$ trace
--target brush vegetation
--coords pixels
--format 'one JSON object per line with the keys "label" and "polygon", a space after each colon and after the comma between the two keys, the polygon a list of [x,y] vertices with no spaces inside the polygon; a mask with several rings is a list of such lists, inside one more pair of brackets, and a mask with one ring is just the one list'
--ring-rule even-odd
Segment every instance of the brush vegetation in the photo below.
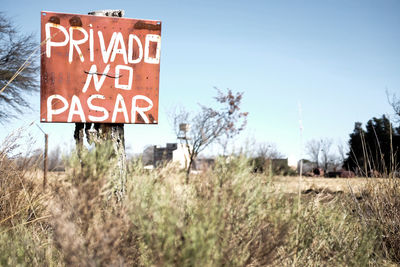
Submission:
{"label": "brush vegetation", "polygon": [[327,190],[315,190],[299,195],[292,193],[284,193],[275,186],[275,178],[265,174],[256,173],[244,155],[217,159],[215,167],[203,173],[191,176],[190,183],[186,183],[186,173],[170,163],[153,171],[145,170],[139,161],[131,161],[128,170],[127,193],[123,201],[115,201],[113,186],[107,183],[109,159],[113,150],[102,147],[84,154],[82,161],[73,156],[69,158],[65,174],[52,176],[46,189],[42,189],[41,176],[7,156],[11,146],[0,151],[0,266],[7,266],[232,266],[279,266],[283,265],[306,266],[390,266],[400,263],[400,212],[400,183],[393,179],[376,182],[370,181],[360,192],[352,193],[335,192]]}

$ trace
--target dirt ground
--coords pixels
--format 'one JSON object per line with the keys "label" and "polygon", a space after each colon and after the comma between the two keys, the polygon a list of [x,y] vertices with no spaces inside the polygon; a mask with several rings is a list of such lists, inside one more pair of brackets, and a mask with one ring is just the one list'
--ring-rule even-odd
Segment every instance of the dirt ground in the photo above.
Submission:
{"label": "dirt ground", "polygon": [[[324,190],[328,190],[332,192],[341,192],[349,193],[351,189],[354,193],[358,193],[367,184],[372,182],[387,181],[387,179],[371,178],[335,178],[313,177],[302,177],[300,180],[299,177],[285,176],[274,176],[272,179],[273,183],[272,184],[277,190],[283,193],[298,193],[299,184],[301,191],[305,192],[308,190],[316,190],[320,191]],[[63,172],[48,172],[48,181],[60,181],[64,179],[66,174]],[[38,182],[42,183],[43,179],[43,174],[41,171],[37,171],[31,174],[38,178]]]}
{"label": "dirt ground", "polygon": [[297,193],[300,184],[301,191],[314,190],[318,189],[319,191],[324,190],[328,190],[334,192],[350,192],[350,188],[355,193],[359,192],[366,184],[372,182],[372,180],[376,181],[382,179],[360,178],[339,178],[307,177],[303,177],[300,180],[299,177],[284,177],[280,176],[273,178],[273,183],[276,188],[284,193]]}

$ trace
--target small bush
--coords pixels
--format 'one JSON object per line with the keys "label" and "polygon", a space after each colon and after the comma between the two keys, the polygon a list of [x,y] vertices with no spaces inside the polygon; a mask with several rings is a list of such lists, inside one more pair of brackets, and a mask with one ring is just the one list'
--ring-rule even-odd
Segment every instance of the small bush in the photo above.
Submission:
{"label": "small bush", "polygon": [[132,230],[132,225],[125,213],[125,208],[122,204],[115,201],[113,184],[109,182],[108,176],[112,175],[108,167],[113,149],[107,146],[103,146],[90,152],[85,152],[80,160],[76,157],[71,157],[68,173],[64,180],[53,184],[52,192],[57,192],[49,204],[53,217],[51,224],[54,231],[53,237],[54,243],[61,253],[64,264],[76,266],[82,265],[87,266],[132,265],[137,261],[137,250],[135,242],[135,234]]}
{"label": "small bush", "polygon": [[51,196],[43,191],[41,180],[38,179],[38,175],[35,170],[36,166],[31,164],[22,164],[22,169],[16,162],[17,157],[15,156],[19,147],[16,142],[19,138],[19,134],[9,136],[3,143],[0,149],[0,266],[22,266],[26,265],[45,266],[52,265],[58,258],[58,251],[48,242],[51,237],[51,230],[46,222],[49,217],[46,202]]}
{"label": "small bush", "polygon": [[353,209],[364,223],[370,228],[376,229],[377,234],[380,238],[379,246],[385,257],[390,259],[399,264],[400,264],[400,180],[396,179],[384,179],[378,180],[370,181],[358,197],[355,198]]}
{"label": "small bush", "polygon": [[177,172],[173,166],[169,166],[148,176],[132,176],[129,201],[131,219],[138,232],[140,244],[141,260],[144,265],[213,266],[227,265],[231,266],[256,265],[264,265],[273,262],[277,255],[276,248],[283,244],[285,234],[288,226],[284,219],[285,214],[278,214],[273,208],[274,201],[269,201],[271,197],[268,193],[265,176],[251,176],[247,162],[243,159],[231,159],[227,164],[223,158],[216,163],[215,171],[193,176],[189,185],[185,184],[185,174]]}
{"label": "small bush", "polygon": [[[343,207],[343,198],[340,199],[336,196],[324,203],[320,203],[324,199],[308,202],[301,211],[298,217],[298,237],[295,241],[296,233],[292,236],[291,243],[296,246],[292,249],[296,252],[295,258],[290,259],[299,265],[312,266],[366,266],[376,263],[379,257],[375,253],[375,248],[378,237],[375,229],[366,227],[353,214]],[[332,198],[326,195],[322,198]],[[321,194],[316,197],[321,199]]]}

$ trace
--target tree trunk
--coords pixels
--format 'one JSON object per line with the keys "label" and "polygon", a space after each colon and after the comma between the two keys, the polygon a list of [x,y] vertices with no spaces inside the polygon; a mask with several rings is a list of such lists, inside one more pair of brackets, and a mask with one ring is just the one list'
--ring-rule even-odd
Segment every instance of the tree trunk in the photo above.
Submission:
{"label": "tree trunk", "polygon": [[[116,164],[112,167],[110,181],[113,187],[113,190],[116,196],[119,201],[124,197],[126,190],[126,177],[127,173],[126,162],[125,146],[124,133],[124,124],[113,124],[95,123],[94,130],[97,131],[97,134],[102,143],[111,142],[114,149],[116,160]],[[121,10],[105,10],[101,11],[96,11],[87,13],[90,15],[100,16],[123,17],[125,11]]]}
{"label": "tree trunk", "polygon": [[189,182],[190,173],[194,162],[194,160],[196,157],[196,155],[194,153],[190,154],[189,152],[190,156],[188,167],[186,173],[186,184],[190,183]]}
{"label": "tree trunk", "polygon": [[[90,143],[94,142],[96,146],[107,145],[111,143],[114,150],[113,156],[116,160],[110,160],[110,162],[117,162],[110,167],[110,173],[109,182],[112,187],[113,192],[117,198],[118,202],[122,200],[126,191],[126,177],[127,173],[125,148],[124,131],[124,124],[116,124],[94,123],[93,128],[91,123],[76,123],[76,126],[74,135],[76,142],[78,155],[81,159],[81,154],[83,146],[83,137],[85,131],[88,142]],[[102,11],[89,12],[88,15],[122,17],[125,11],[122,10],[106,10]]]}

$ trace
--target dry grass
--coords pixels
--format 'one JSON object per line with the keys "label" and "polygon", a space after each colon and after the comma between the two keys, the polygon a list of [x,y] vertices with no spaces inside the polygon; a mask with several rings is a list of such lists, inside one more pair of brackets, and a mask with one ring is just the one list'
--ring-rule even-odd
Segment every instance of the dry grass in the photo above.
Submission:
{"label": "dry grass", "polygon": [[84,157],[85,165],[72,156],[66,173],[50,173],[48,188],[43,192],[41,173],[33,170],[10,168],[12,162],[5,155],[0,162],[0,265],[75,266],[276,266],[286,265],[325,266],[371,265],[388,266],[399,262],[398,231],[400,223],[397,210],[400,202],[400,188],[397,183],[387,184],[385,180],[305,178],[302,182],[301,206],[295,194],[298,190],[298,177],[271,177],[261,174],[253,174],[245,157],[233,158],[228,162],[221,158],[213,170],[192,177],[190,185],[185,183],[185,174],[172,164],[151,172],[144,170],[139,162],[130,162],[126,197],[124,202],[115,202],[112,197],[112,187],[107,183],[109,155],[107,150],[89,153]]}
{"label": "dry grass", "polygon": [[389,258],[395,262],[400,264],[400,181],[397,179],[382,179],[382,180],[371,182],[362,190],[359,197],[354,202],[353,208],[357,213],[361,221],[368,227],[376,229],[381,238],[381,243],[379,243],[379,248],[383,253],[385,258]]}

